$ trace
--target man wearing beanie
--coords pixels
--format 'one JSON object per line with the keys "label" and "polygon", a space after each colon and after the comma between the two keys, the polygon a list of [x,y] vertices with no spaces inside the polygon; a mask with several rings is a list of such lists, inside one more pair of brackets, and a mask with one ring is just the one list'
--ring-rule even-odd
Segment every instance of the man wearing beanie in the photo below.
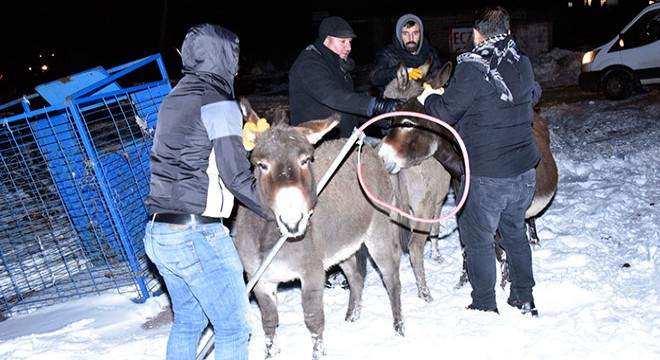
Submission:
{"label": "man wearing beanie", "polygon": [[297,125],[306,121],[330,117],[333,113],[341,114],[341,122],[325,139],[333,138],[349,137],[353,130],[369,118],[383,113],[396,111],[401,104],[402,100],[388,99],[381,99],[355,91],[353,79],[351,73],[355,66],[355,62],[349,55],[352,49],[352,41],[357,36],[347,21],[335,15],[324,19],[319,26],[319,35],[317,39],[303,50],[293,64],[289,72],[289,86],[290,120],[293,125]]}
{"label": "man wearing beanie", "polygon": [[438,51],[430,45],[429,41],[424,38],[424,27],[420,18],[413,14],[407,14],[400,17],[397,21],[394,34],[391,43],[380,49],[375,56],[374,67],[370,73],[370,80],[373,85],[377,86],[382,94],[386,85],[396,77],[396,73],[399,62],[404,62],[408,70],[409,79],[416,80],[420,79],[422,75],[419,67],[426,62],[429,57],[433,57],[433,63],[427,77],[431,78],[436,75],[444,62],[439,57]]}

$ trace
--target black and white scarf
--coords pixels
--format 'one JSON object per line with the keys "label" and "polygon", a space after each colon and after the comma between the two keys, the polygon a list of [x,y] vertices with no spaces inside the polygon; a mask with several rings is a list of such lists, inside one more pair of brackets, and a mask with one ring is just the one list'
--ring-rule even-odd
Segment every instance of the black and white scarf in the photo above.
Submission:
{"label": "black and white scarf", "polygon": [[487,38],[470,52],[463,53],[457,57],[457,63],[466,62],[473,62],[482,66],[485,73],[485,80],[493,84],[500,93],[500,99],[513,104],[513,97],[497,68],[501,62],[505,59],[510,62],[518,62],[520,58],[516,44],[512,37],[506,34],[500,34]]}

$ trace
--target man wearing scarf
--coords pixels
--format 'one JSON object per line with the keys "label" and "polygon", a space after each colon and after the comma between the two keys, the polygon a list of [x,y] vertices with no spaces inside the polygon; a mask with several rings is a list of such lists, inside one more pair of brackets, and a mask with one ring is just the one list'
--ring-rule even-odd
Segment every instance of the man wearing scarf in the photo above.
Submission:
{"label": "man wearing scarf", "polygon": [[500,6],[482,8],[474,13],[473,31],[475,48],[458,56],[455,74],[442,95],[426,90],[417,98],[425,107],[426,112],[454,126],[464,141],[470,162],[471,180],[467,200],[458,216],[460,236],[466,251],[472,302],[467,308],[498,313],[495,290],[496,280],[496,257],[494,249],[494,233],[500,230],[503,247],[506,251],[511,283],[508,304],[534,316],[538,316],[532,293],[534,283],[531,250],[528,242],[524,215],[532,200],[535,189],[535,170],[540,158],[532,136],[532,93],[535,81],[530,59],[520,51],[510,34],[508,12]]}
{"label": "man wearing scarf", "polygon": [[395,28],[395,32],[392,38],[392,42],[379,50],[375,56],[375,64],[370,73],[370,80],[373,85],[377,86],[382,94],[386,86],[396,77],[396,73],[399,63],[403,62],[408,69],[408,75],[410,80],[418,80],[422,77],[420,66],[424,64],[430,57],[434,59],[428,74],[429,79],[435,77],[444,62],[440,58],[437,50],[431,46],[429,41],[424,36],[424,26],[422,20],[417,16],[413,14],[405,14],[398,19]]}

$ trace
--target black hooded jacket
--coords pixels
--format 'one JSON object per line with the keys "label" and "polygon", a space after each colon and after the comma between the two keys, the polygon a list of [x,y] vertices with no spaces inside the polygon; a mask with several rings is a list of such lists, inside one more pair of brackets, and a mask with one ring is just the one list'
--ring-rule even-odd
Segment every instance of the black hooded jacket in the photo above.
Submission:
{"label": "black hooded jacket", "polygon": [[345,61],[323,44],[324,39],[320,38],[303,50],[293,64],[289,72],[289,87],[290,119],[292,124],[296,125],[310,120],[327,118],[334,113],[341,114],[341,123],[325,138],[340,137],[349,137],[355,127],[356,128],[370,116],[373,97],[369,95],[355,92],[353,80],[350,73],[353,63],[352,59]]}
{"label": "black hooded jacket", "polygon": [[[433,63],[429,71],[428,78],[436,76],[444,62],[439,56],[438,51],[430,45],[428,40],[423,35],[424,29],[421,20],[415,15],[409,14],[403,16],[398,20],[392,42],[384,47],[378,50],[375,55],[374,66],[370,73],[370,79],[371,83],[379,88],[381,95],[384,90],[385,86],[395,78],[399,62],[403,61],[408,68],[418,68],[427,61],[429,57],[433,57]],[[420,45],[416,53],[411,53],[406,50],[401,38],[403,26],[408,20],[414,20],[419,26],[422,34],[420,38]]]}
{"label": "black hooded jacket", "polygon": [[262,216],[268,218],[260,206],[254,178],[251,172],[248,154],[242,143],[242,132],[243,118],[238,104],[234,99],[233,80],[238,71],[239,53],[239,40],[236,34],[219,26],[210,24],[201,24],[189,29],[182,46],[183,77],[162,102],[159,111],[154,141],[150,154],[150,191],[147,199],[151,213],[170,213],[193,214],[219,218],[230,217],[235,197],[251,209]]}

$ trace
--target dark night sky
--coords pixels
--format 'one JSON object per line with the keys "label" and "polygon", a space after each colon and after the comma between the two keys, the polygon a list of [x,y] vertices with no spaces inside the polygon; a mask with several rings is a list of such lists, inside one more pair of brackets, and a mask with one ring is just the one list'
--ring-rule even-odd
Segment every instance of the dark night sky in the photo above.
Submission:
{"label": "dark night sky", "polygon": [[[302,4],[290,1],[270,1],[258,5],[251,1],[203,0],[119,0],[103,3],[75,0],[74,1],[22,2],[14,3],[12,12],[3,11],[4,19],[0,23],[0,72],[7,74],[22,68],[38,51],[65,51],[67,75],[100,65],[109,68],[152,54],[161,52],[171,77],[178,68],[178,56],[174,49],[179,47],[187,29],[192,25],[203,22],[217,23],[234,31],[240,36],[242,56],[249,61],[296,56],[300,50],[316,37],[318,24],[313,21],[314,15],[338,15],[350,19],[382,17],[395,18],[407,12],[412,12],[418,15],[440,15],[463,10],[471,11],[486,3],[499,3],[510,9],[531,7],[553,9],[561,8],[567,0],[541,0],[533,1],[511,0],[494,1],[466,0],[448,2],[421,0],[408,0],[393,4],[371,0],[312,0]],[[619,0],[619,4],[635,2],[636,12],[644,6],[645,0]],[[627,20],[631,16],[623,15]]]}
{"label": "dark night sky", "polygon": [[[100,7],[96,1],[79,1],[18,2],[16,11],[4,12],[5,18],[0,24],[1,44],[4,60],[48,48],[84,49],[95,61],[98,54],[104,62],[121,61],[159,52],[165,57],[175,46],[179,46],[187,29],[196,23],[211,22],[222,25],[238,33],[241,38],[242,47],[250,56],[264,56],[255,52],[268,52],[297,51],[316,36],[316,25],[312,23],[312,15],[315,11],[352,18],[364,16],[399,16],[406,12],[421,14],[453,11],[459,6],[419,0],[408,0],[393,5],[385,2],[353,0],[312,0],[304,3],[288,1],[271,1],[257,5],[253,1],[199,0],[159,0],[141,1],[113,0]],[[460,8],[475,8],[485,1],[469,0],[460,0]],[[518,6],[526,1],[500,1],[505,5]],[[535,6],[553,1],[534,1]],[[6,18],[15,14],[16,18],[8,22]]]}

